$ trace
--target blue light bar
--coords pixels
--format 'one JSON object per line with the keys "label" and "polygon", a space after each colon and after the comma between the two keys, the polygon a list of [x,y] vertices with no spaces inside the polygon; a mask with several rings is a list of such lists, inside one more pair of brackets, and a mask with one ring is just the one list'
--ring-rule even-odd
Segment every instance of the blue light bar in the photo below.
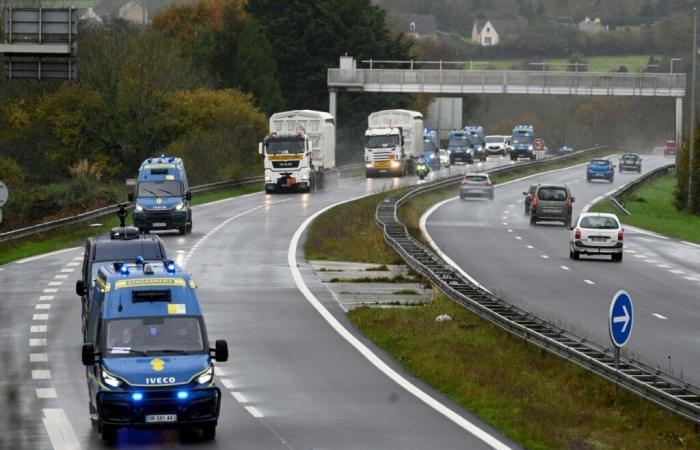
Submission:
{"label": "blue light bar", "polygon": [[166,269],[169,273],[175,273],[176,269],[176,267],[175,263],[171,260],[167,261],[166,261],[165,265]]}
{"label": "blue light bar", "polygon": [[119,270],[122,275],[127,275],[129,274],[129,270],[127,266],[124,263],[123,266],[122,264]]}
{"label": "blue light bar", "polygon": [[181,400],[184,400],[188,398],[189,397],[189,393],[186,391],[178,391],[177,394],[177,398]]}
{"label": "blue light bar", "polygon": [[141,401],[143,398],[143,393],[139,392],[134,392],[136,393],[132,393],[131,397],[133,401]]}
{"label": "blue light bar", "polygon": [[135,260],[136,264],[139,265],[143,265],[144,261],[144,260],[143,256],[137,256]]}

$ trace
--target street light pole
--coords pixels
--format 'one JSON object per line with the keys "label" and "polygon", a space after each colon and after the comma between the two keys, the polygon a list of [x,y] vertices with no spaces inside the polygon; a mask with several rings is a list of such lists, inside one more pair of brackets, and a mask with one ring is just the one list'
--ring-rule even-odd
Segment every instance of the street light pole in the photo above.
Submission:
{"label": "street light pole", "polygon": [[690,132],[688,171],[688,185],[687,206],[688,210],[692,210],[693,192],[693,158],[695,142],[695,131],[696,127],[695,118],[695,95],[696,73],[697,51],[697,7],[693,7],[694,24],[693,31],[693,41],[692,70],[691,93]]}

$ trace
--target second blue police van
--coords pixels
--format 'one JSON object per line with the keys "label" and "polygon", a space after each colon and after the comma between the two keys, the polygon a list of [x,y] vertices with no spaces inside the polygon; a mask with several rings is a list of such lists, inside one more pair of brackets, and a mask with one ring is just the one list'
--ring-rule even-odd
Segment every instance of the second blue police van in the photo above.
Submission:
{"label": "second blue police van", "polygon": [[86,322],[87,337],[82,349],[82,359],[87,374],[90,417],[105,441],[112,442],[117,440],[119,428],[176,427],[188,438],[199,437],[205,440],[214,439],[221,403],[221,392],[214,382],[214,361],[228,360],[228,347],[225,340],[217,340],[214,348],[210,348],[204,320],[193,279],[172,261],[149,263],[138,257],[136,263],[128,264],[117,262],[101,267],[91,295]]}

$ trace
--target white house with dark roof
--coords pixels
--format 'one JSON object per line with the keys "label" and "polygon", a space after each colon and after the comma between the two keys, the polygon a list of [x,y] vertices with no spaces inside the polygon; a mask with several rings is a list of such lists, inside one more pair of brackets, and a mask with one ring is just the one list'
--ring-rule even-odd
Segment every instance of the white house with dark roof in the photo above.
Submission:
{"label": "white house with dark roof", "polygon": [[507,34],[527,29],[528,25],[526,20],[520,19],[477,19],[474,23],[472,31],[472,41],[482,46],[490,46],[497,45]]}

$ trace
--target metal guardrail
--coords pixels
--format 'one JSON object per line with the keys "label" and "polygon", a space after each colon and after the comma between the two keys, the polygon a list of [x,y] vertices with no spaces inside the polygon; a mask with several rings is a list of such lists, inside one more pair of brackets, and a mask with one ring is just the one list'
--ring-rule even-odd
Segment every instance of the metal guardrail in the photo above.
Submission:
{"label": "metal guardrail", "polygon": [[[700,388],[626,356],[622,356],[616,370],[613,351],[577,336],[507,302],[470,282],[455,269],[410,235],[405,226],[397,217],[397,208],[412,197],[448,186],[461,177],[452,177],[410,191],[402,197],[392,197],[381,202],[376,209],[376,222],[383,230],[386,241],[404,260],[409,266],[426,277],[454,301],[501,328],[533,344],[592,372],[636,394],[695,422],[700,423]],[[544,160],[514,166],[500,167],[487,171],[492,174],[504,174],[521,168],[542,165]],[[570,159],[584,152],[589,153],[607,147],[598,147],[558,158],[554,158],[549,161]]]}
{"label": "metal guardrail", "polygon": [[628,216],[632,215],[622,204],[622,199],[632,191],[636,189],[641,185],[653,179],[658,178],[674,171],[676,167],[675,163],[671,163],[660,167],[653,170],[636,179],[631,181],[618,189],[608,196],[611,202],[619,211]]}

